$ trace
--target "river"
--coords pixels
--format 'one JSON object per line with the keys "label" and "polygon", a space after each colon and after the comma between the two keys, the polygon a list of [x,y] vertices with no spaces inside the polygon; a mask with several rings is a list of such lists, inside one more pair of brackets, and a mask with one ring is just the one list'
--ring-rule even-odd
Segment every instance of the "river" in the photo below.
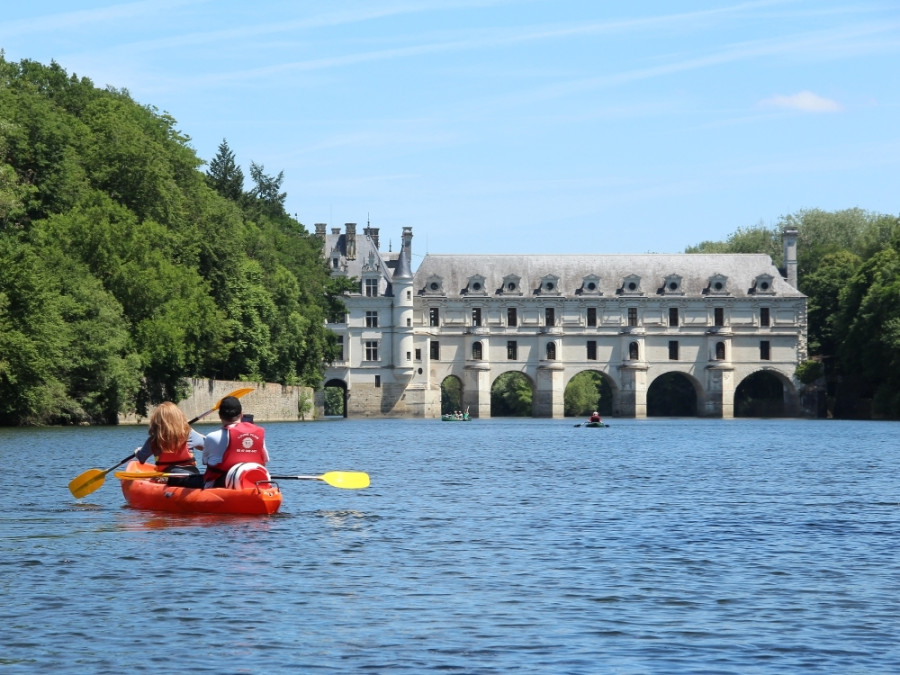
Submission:
{"label": "river", "polygon": [[78,502],[66,489],[70,479],[91,467],[108,468],[143,441],[144,428],[0,429],[0,450],[5,486],[0,502],[0,670],[4,673],[424,673],[603,673],[864,674],[900,672],[900,485],[900,423],[809,420],[656,419],[611,421],[608,429],[575,428],[573,420],[348,420],[266,424],[273,474],[318,474],[333,470],[366,470],[373,481],[366,490],[340,490],[321,482],[285,481],[283,510],[273,517],[176,516],[135,511],[125,506],[117,480],[110,475],[102,487]]}

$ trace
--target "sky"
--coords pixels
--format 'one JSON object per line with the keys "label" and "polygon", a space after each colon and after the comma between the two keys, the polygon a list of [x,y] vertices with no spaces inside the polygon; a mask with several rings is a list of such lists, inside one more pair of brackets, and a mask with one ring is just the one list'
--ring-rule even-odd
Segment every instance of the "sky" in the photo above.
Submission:
{"label": "sky", "polygon": [[4,3],[0,43],[8,61],[52,62],[100,87],[126,89],[136,101],[171,115],[200,158],[208,163],[226,139],[250,185],[249,165],[254,161],[273,177],[283,171],[287,210],[312,232],[315,223],[379,227],[382,246],[398,250],[403,227],[412,226],[414,262],[429,253],[676,253],[704,241],[722,241],[741,227],[777,227],[783,217],[809,209],[832,211],[856,207],[878,214],[900,215],[900,7],[898,0],[644,0],[638,3],[597,0],[256,0],[34,0]]}

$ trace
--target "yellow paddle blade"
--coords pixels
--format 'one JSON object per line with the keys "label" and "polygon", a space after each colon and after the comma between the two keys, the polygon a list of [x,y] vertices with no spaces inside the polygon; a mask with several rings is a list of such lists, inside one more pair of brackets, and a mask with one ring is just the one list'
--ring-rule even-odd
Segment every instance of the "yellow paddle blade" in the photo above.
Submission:
{"label": "yellow paddle blade", "polygon": [[333,487],[348,489],[359,489],[368,487],[370,484],[370,479],[367,473],[363,472],[333,471],[317,477]]}
{"label": "yellow paddle blade", "polygon": [[93,468],[86,471],[75,478],[68,485],[70,491],[75,498],[79,499],[93,492],[103,485],[105,477],[107,472],[100,469]]}

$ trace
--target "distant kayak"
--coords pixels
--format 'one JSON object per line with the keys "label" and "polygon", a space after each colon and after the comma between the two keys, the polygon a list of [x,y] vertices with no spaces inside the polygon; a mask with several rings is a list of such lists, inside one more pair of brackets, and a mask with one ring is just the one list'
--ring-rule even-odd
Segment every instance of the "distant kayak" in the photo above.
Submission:
{"label": "distant kayak", "polygon": [[[261,515],[277,513],[282,501],[282,495],[277,485],[270,481],[247,483],[241,489],[213,488],[204,489],[169,486],[164,480],[148,476],[148,478],[128,479],[121,480],[123,494],[128,504],[134,509],[187,513],[204,513]],[[154,474],[158,471],[154,465],[131,461],[126,468],[127,474],[142,473]]]}

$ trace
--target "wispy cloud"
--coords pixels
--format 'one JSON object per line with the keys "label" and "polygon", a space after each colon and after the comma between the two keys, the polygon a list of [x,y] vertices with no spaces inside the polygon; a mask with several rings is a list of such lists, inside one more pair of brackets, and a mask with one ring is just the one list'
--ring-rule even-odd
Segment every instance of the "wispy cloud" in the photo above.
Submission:
{"label": "wispy cloud", "polygon": [[805,90],[791,95],[776,95],[764,100],[758,104],[763,107],[771,107],[813,113],[840,112],[844,107],[837,101],[820,96],[808,90]]}

